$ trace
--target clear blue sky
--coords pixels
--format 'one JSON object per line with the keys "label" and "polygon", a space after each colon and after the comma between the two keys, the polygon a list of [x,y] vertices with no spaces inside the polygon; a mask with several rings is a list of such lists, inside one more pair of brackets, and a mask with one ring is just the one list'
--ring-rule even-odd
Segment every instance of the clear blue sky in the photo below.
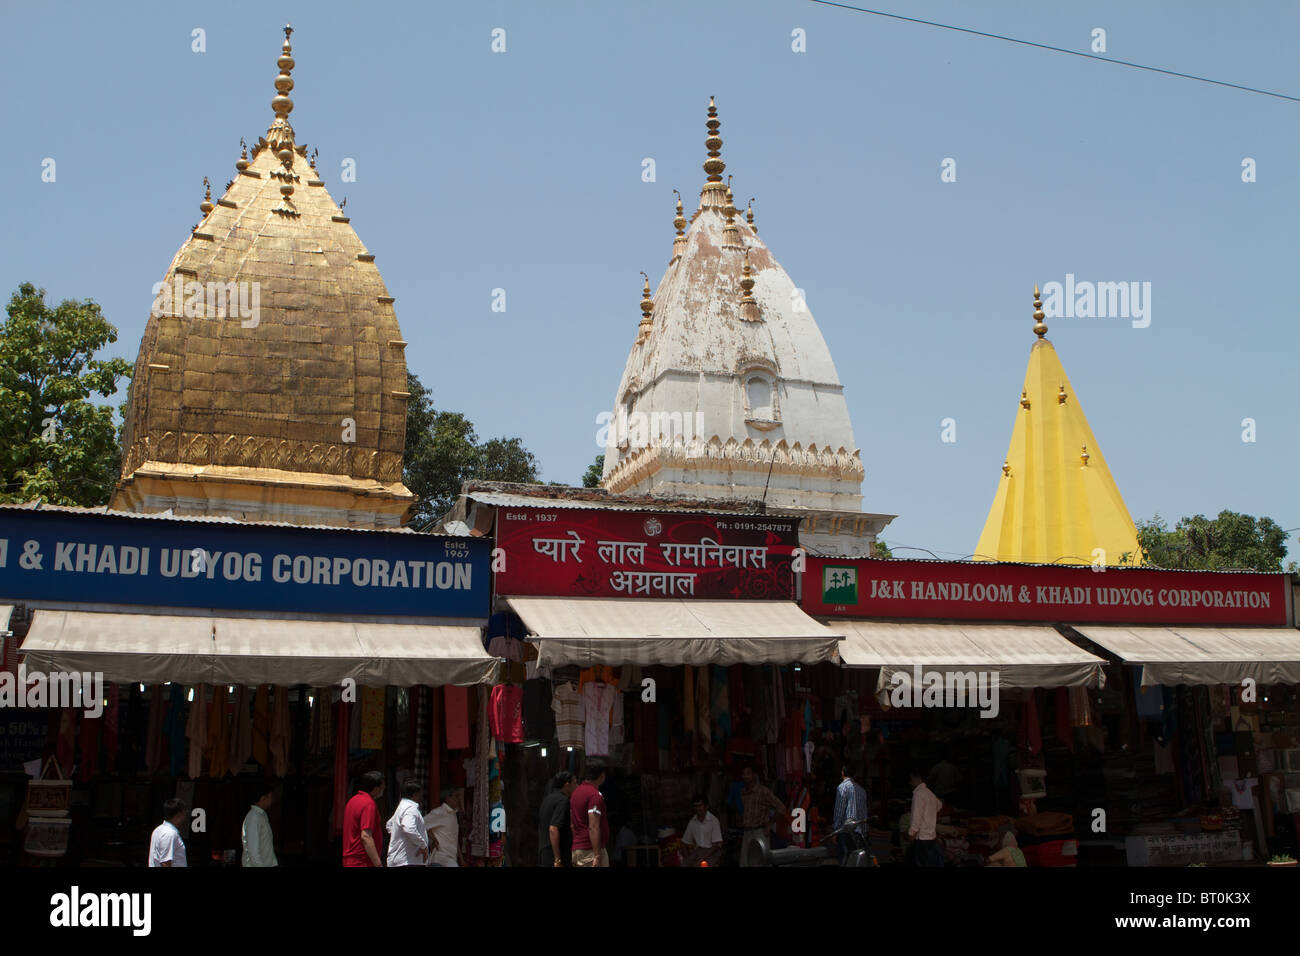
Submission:
{"label": "clear blue sky", "polygon": [[[0,121],[7,133],[0,155],[0,292],[30,279],[57,299],[94,297],[121,332],[116,352],[134,360],[156,283],[199,215],[204,174],[219,187],[233,176],[239,141],[266,132],[283,23],[292,20],[297,140],[320,150],[320,167],[395,296],[410,366],[432,389],[438,407],[466,412],[482,436],[519,435],[541,461],[544,479],[576,483],[595,454],[596,415],[611,404],[639,318],[640,269],[659,281],[671,253],[673,186],[694,206],[703,178],[705,106],[716,94],[736,198],[754,197],[759,232],[808,299],[840,371],[866,469],[864,509],[898,514],[885,539],[955,557],[973,552],[999,477],[1031,342],[1032,284],[1078,279],[1152,283],[1151,327],[1136,330],[1124,319],[1056,319],[1050,332],[1134,518],[1242,510],[1298,527],[1297,306],[1292,280],[1300,260],[1300,104],[801,1],[752,3],[315,3],[7,3],[0,17]],[[1300,6],[1292,2],[894,2],[883,9],[1087,52],[1093,27],[1107,30],[1108,55],[1300,96],[1295,68]],[[943,418],[957,419],[957,443],[940,442]],[[356,159],[357,182],[339,182],[343,158]],[[1258,182],[1241,182],[1242,158],[1256,159]],[[957,160],[957,183],[939,181],[945,157]],[[506,29],[507,53],[490,52],[494,27]],[[43,158],[57,160],[57,182],[41,183]],[[206,29],[206,53],[190,52],[193,28]],[[507,290],[507,312],[491,312],[492,289]],[[1257,442],[1241,442],[1241,420],[1257,421]],[[656,159],[656,182],[641,182],[642,158]],[[791,52],[793,29],[805,29],[807,53]]]}

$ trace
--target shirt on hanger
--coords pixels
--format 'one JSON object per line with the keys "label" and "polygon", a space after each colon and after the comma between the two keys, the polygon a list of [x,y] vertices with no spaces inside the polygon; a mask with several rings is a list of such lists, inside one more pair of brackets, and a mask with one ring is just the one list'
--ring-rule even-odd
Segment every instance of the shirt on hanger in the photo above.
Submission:
{"label": "shirt on hanger", "polygon": [[583,700],[575,686],[571,683],[555,684],[552,695],[552,709],[555,715],[557,745],[564,747],[583,747]]}
{"label": "shirt on hanger", "polygon": [[612,684],[595,682],[590,682],[582,688],[583,709],[585,714],[584,733],[584,747],[588,756],[608,756],[610,740],[610,714],[618,691]]}

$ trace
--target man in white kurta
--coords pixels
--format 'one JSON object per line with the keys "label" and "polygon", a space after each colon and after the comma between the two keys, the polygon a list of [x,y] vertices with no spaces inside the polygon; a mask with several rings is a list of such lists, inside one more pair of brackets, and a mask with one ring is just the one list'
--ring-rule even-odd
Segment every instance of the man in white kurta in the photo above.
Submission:
{"label": "man in white kurta", "polygon": [[279,865],[274,849],[273,836],[268,814],[273,798],[273,790],[268,784],[260,787],[257,801],[252,804],[244,820],[242,828],[242,844],[243,850],[242,863],[243,867],[275,867]]}
{"label": "man in white kurta", "polygon": [[387,861],[388,867],[424,865],[428,857],[428,838],[418,801],[423,792],[423,787],[413,779],[403,784],[403,796],[386,827],[389,834]]}

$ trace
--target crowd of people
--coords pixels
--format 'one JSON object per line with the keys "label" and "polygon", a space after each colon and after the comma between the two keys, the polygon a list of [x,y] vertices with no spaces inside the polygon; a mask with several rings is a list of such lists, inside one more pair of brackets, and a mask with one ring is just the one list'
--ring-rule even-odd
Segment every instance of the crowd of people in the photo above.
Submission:
{"label": "crowd of people", "polygon": [[[421,809],[426,789],[414,779],[403,782],[399,803],[385,825],[380,822],[379,802],[386,788],[384,774],[374,770],[363,774],[344,809],[342,825],[342,865],[346,867],[465,866],[459,835],[459,816],[464,810],[464,789],[455,786],[443,788],[438,805],[425,813]],[[538,866],[609,868],[611,839],[603,788],[607,771],[602,761],[587,761],[581,781],[569,770],[557,772],[538,809]],[[943,800],[930,788],[919,768],[910,771],[911,810],[907,824],[908,847],[904,863],[919,867],[942,867],[945,859],[935,830]],[[740,866],[754,864],[753,843],[770,841],[772,822],[789,814],[784,804],[759,778],[751,766],[742,768],[740,796]],[[831,829],[839,834],[839,859],[843,863],[856,843],[865,845],[868,834],[869,795],[848,764],[842,765]],[[692,799],[692,812],[681,837],[681,866],[721,866],[726,853],[723,829],[703,794]],[[278,866],[269,814],[275,791],[262,784],[242,824],[242,866],[271,867]],[[149,867],[185,867],[187,863],[183,836],[190,810],[183,800],[170,799],[163,805],[163,819],[151,836],[148,861]],[[989,858],[989,866],[1026,866],[1014,835],[1007,833],[1000,850]],[[931,770],[930,779],[940,789],[949,789],[952,777],[941,765]]]}

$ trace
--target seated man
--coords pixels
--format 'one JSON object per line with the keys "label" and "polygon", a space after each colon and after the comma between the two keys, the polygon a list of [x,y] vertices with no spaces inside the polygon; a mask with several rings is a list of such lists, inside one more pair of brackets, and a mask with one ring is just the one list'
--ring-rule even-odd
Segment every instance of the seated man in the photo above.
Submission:
{"label": "seated man", "polygon": [[693,800],[694,814],[687,825],[682,840],[684,850],[681,860],[682,866],[698,866],[705,862],[710,866],[718,866],[722,864],[723,856],[723,838],[719,821],[709,810],[706,798],[702,795],[696,795]]}

